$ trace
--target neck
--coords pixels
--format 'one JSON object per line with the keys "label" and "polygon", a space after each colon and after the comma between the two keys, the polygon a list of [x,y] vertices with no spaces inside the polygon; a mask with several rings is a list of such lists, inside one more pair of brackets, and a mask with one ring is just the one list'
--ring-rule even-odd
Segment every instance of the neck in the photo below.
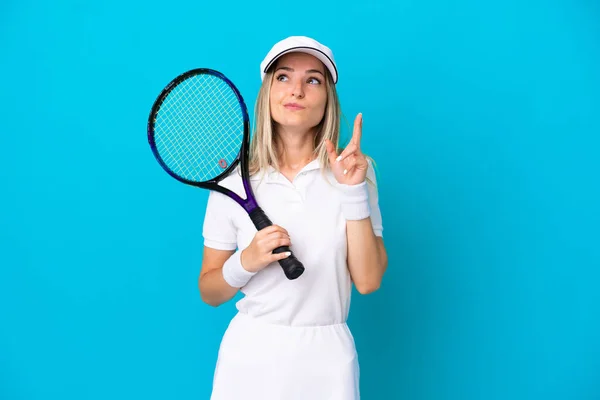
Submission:
{"label": "neck", "polygon": [[314,133],[311,131],[295,132],[280,128],[277,133],[279,138],[278,153],[278,161],[280,169],[291,170],[297,170],[302,168],[314,159]]}

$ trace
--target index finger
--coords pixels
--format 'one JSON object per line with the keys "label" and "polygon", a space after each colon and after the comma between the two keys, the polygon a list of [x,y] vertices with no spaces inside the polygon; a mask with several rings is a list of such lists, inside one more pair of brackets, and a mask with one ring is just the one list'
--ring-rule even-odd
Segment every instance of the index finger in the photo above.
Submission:
{"label": "index finger", "polygon": [[362,136],[362,113],[359,113],[355,119],[354,124],[353,135],[351,141],[360,147],[360,143]]}

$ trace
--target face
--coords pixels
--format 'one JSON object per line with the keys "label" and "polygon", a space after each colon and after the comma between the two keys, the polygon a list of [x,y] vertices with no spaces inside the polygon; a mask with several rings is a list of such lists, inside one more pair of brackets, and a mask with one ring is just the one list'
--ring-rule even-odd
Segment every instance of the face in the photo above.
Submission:
{"label": "face", "polygon": [[287,53],[276,62],[273,82],[270,89],[270,99],[271,117],[281,128],[293,131],[308,131],[318,125],[323,118],[327,101],[327,96],[325,74],[325,67],[321,61],[311,55],[303,53]]}

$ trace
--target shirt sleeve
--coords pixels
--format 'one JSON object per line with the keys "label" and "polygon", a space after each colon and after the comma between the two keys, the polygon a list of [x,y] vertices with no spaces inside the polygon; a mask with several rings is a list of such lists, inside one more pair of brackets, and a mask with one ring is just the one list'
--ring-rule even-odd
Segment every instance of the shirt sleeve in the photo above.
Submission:
{"label": "shirt sleeve", "polygon": [[237,230],[232,220],[231,204],[232,200],[226,196],[216,191],[210,191],[207,203],[203,227],[204,246],[220,250],[235,250],[237,247]]}
{"label": "shirt sleeve", "polygon": [[383,237],[383,228],[381,211],[379,205],[378,198],[379,200],[377,181],[374,168],[371,161],[369,161],[369,167],[367,171],[367,185],[368,189],[369,205],[371,213],[371,221],[374,233],[376,236]]}

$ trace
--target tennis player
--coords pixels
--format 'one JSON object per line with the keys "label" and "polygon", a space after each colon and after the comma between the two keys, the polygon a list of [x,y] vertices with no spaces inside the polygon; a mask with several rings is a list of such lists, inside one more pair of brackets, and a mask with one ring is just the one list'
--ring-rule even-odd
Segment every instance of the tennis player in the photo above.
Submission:
{"label": "tennis player", "polygon": [[[336,90],[338,69],[331,49],[309,37],[292,36],[275,44],[260,64],[262,84],[256,103],[255,131],[251,142],[250,161],[251,182],[258,203],[275,225],[257,232],[247,213],[231,199],[215,191],[210,191],[203,228],[204,250],[199,286],[202,300],[215,307],[230,300],[240,291],[245,295],[236,303],[237,313],[229,324],[221,343],[213,381],[212,400],[355,400],[360,399],[358,358],[353,337],[346,323],[349,312],[352,284],[363,295],[379,289],[387,264],[387,255],[382,236],[382,218],[378,203],[377,181],[371,161],[361,152],[362,114],[356,116],[351,143],[342,152],[338,150],[340,127],[340,106]],[[306,269],[298,279],[288,280],[277,262],[287,254],[272,254],[272,249],[288,245]],[[234,172],[220,184],[243,195],[240,176]]]}

